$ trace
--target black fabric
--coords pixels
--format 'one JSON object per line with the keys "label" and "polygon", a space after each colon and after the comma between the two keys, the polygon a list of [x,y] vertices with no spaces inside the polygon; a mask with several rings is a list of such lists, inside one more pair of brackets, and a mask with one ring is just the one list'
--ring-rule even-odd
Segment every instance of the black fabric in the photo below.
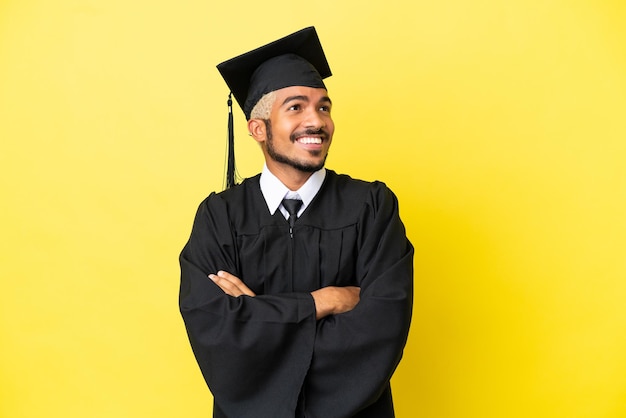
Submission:
{"label": "black fabric", "polygon": [[[212,193],[199,207],[190,238],[180,256],[181,270],[180,307],[194,352],[205,379],[214,397],[214,417],[245,418],[290,418],[302,416],[324,418],[389,418],[394,416],[389,381],[402,355],[410,324],[412,300],[413,250],[398,215],[397,199],[383,183],[357,181],[329,170],[318,194],[294,224],[293,238],[289,238],[289,225],[280,212],[270,215],[259,187],[259,175],[219,194]],[[361,301],[352,311],[316,321],[314,302],[309,292],[330,285],[340,286],[355,285],[361,287]],[[241,278],[258,296],[229,297],[206,276],[223,269]]]}

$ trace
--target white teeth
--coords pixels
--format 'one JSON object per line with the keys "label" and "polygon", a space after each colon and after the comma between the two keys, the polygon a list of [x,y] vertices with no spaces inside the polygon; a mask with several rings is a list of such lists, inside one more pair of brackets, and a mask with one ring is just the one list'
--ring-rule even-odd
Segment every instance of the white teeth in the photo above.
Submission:
{"label": "white teeth", "polygon": [[305,144],[320,144],[322,143],[322,139],[317,137],[303,137],[298,139],[298,142]]}

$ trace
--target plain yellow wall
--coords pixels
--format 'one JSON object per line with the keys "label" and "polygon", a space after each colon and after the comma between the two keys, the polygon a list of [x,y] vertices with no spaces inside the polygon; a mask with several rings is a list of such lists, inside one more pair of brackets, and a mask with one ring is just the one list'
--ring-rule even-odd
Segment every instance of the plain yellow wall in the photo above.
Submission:
{"label": "plain yellow wall", "polygon": [[[214,66],[219,62],[308,25],[316,25],[335,75],[328,80],[337,129],[328,167],[357,177],[385,180],[399,196],[402,215],[416,249],[416,287],[414,321],[405,357],[393,380],[398,417],[451,418],[543,417],[548,418],[622,418],[626,416],[626,21],[624,1],[507,0],[385,1],[350,0],[331,3],[104,0],[3,0],[0,4],[0,417],[5,418],[65,417],[162,418],[209,416],[211,399],[195,363],[177,310],[178,254],[186,240],[197,204],[208,192],[222,188],[226,132],[226,88]],[[246,136],[243,114],[236,113],[238,170],[243,177],[259,172],[263,160],[256,145]]]}

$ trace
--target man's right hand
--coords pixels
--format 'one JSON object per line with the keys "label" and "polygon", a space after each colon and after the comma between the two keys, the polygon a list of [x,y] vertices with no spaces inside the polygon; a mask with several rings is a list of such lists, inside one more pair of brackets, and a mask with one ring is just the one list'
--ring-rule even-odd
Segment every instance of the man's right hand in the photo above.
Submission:
{"label": "man's right hand", "polygon": [[357,305],[360,299],[360,288],[353,286],[342,287],[328,286],[311,292],[315,303],[316,311],[316,319],[320,319],[329,315],[334,315],[350,311]]}

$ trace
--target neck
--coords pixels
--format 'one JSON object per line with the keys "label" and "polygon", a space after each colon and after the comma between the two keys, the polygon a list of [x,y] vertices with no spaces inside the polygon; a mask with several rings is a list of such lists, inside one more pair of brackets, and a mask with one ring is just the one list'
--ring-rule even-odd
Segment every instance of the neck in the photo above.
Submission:
{"label": "neck", "polygon": [[273,164],[268,163],[267,166],[270,172],[280,180],[288,189],[292,191],[296,191],[302,187],[310,177],[314,173],[301,171],[289,166],[284,166]]}

